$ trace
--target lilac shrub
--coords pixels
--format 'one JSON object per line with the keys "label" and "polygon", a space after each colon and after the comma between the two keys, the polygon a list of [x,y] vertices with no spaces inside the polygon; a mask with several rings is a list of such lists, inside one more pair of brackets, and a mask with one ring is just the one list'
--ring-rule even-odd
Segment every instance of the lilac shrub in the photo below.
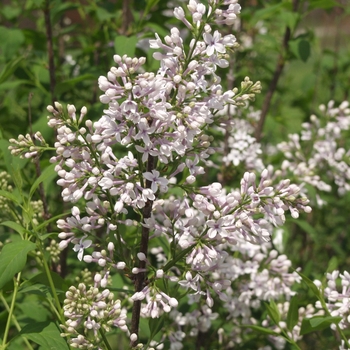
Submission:
{"label": "lilac shrub", "polygon": [[[102,93],[100,100],[106,107],[103,116],[96,121],[86,120],[87,109],[83,106],[79,113],[74,105],[62,106],[59,102],[49,107],[49,126],[55,129],[57,137],[54,147],[56,154],[51,160],[58,175],[63,201],[72,204],[70,217],[57,220],[61,249],[72,248],[82,268],[91,263],[98,269],[92,284],[80,283],[67,291],[63,309],[66,320],[62,326],[62,336],[67,337],[70,345],[79,349],[109,348],[105,333],[116,327],[126,333],[133,348],[160,348],[168,343],[170,349],[182,349],[190,338],[208,332],[216,321],[225,318],[230,325],[229,331],[215,324],[216,344],[224,349],[240,343],[249,331],[238,328],[242,324],[255,325],[259,322],[252,315],[263,302],[290,298],[295,294],[291,287],[301,279],[296,272],[290,271],[291,263],[287,257],[272,250],[269,242],[274,228],[284,224],[287,211],[295,218],[311,209],[299,186],[255,159],[262,151],[246,134],[241,133],[226,112],[230,107],[242,108],[261,91],[260,81],[253,83],[247,76],[238,88],[226,91],[216,69],[229,67],[228,56],[238,45],[233,34],[223,35],[214,27],[233,24],[241,9],[236,0],[210,1],[208,5],[190,0],[186,9],[177,7],[173,15],[185,25],[193,38],[186,47],[177,28],[172,28],[168,37],[150,40],[150,48],[159,50],[152,55],[161,65],[156,73],[144,70],[145,59],[114,55],[115,67],[97,80]],[[242,177],[239,188],[224,186],[217,181],[204,185],[208,168],[218,166],[218,150],[212,130],[237,130],[228,140],[230,151],[222,160],[237,165],[245,161],[248,170]],[[36,134],[36,143],[29,137],[21,136],[18,141],[12,140],[11,153],[27,158],[33,157],[50,148],[40,134]],[[148,337],[140,332],[140,322],[159,318],[165,322],[160,335],[154,332]],[[121,275],[124,292],[112,293],[111,277]],[[248,145],[241,157],[233,149],[237,143]],[[225,310],[219,315],[215,310]]]}

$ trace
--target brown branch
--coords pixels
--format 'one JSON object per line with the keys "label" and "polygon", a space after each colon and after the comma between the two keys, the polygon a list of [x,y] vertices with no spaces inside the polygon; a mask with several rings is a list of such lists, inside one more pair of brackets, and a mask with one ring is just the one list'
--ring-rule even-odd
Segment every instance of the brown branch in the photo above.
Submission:
{"label": "brown branch", "polygon": [[[132,314],[130,333],[138,335],[140,318],[141,304],[141,300],[136,300],[133,305]],[[145,254],[146,258],[148,254],[149,228],[142,226],[140,248],[140,252]],[[135,293],[141,291],[144,287],[146,276],[145,272],[141,272],[136,275],[134,283],[135,287]],[[151,217],[153,202],[154,201],[148,200],[147,201],[142,211],[143,221]],[[149,155],[147,165],[147,171],[151,173],[155,166],[155,158]],[[145,269],[146,265],[146,261],[139,261],[138,267],[141,269]],[[151,188],[152,181],[146,180],[146,188]],[[134,342],[132,342],[131,346],[136,346],[138,341],[137,340]]]}
{"label": "brown branch", "polygon": [[47,46],[49,65],[50,85],[51,101],[53,106],[56,100],[55,95],[55,84],[56,86],[55,67],[54,56],[53,47],[53,43],[52,28],[50,16],[50,0],[46,0],[45,2],[45,6],[43,10],[45,19],[46,36],[47,40]]}
{"label": "brown branch", "polygon": [[123,35],[127,35],[128,33],[129,28],[130,24],[134,22],[133,14],[132,13],[131,9],[133,6],[133,1],[129,0],[123,0],[122,7],[122,19],[121,34]]}
{"label": "brown branch", "polygon": [[[286,55],[288,51],[288,45],[291,38],[291,29],[288,27],[286,27],[282,43],[282,49],[279,55],[274,73],[271,81],[266,95],[262,105],[261,116],[255,131],[255,137],[258,143],[260,142],[262,135],[264,125],[270,106],[273,95],[276,90],[278,82],[283,70],[286,60]],[[293,0],[293,12],[296,12],[298,8],[299,0]]]}

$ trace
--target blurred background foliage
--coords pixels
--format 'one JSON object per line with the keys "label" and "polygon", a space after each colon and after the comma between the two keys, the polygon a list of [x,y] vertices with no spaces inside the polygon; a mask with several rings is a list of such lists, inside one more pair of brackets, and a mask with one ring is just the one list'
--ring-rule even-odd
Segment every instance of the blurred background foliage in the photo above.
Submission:
{"label": "blurred background foliage", "polygon": [[[156,33],[163,37],[173,25],[185,30],[180,22],[173,18],[171,9],[182,1],[152,0],[99,0],[53,1],[35,0],[1,0],[0,9],[0,169],[8,172],[14,185],[29,188],[37,175],[34,166],[29,162],[11,158],[7,149],[9,138],[39,129],[46,139],[54,141],[53,131],[48,127],[46,106],[54,101],[73,104],[79,109],[85,105],[88,109],[87,118],[95,120],[103,113],[104,106],[99,102],[98,76],[105,74],[114,63],[112,55],[147,56],[146,70],[156,70],[159,63],[152,58],[152,50],[148,50],[148,41]],[[233,28],[224,28],[225,34],[233,33],[241,45],[232,56],[229,71],[223,71],[223,85],[229,88],[237,87],[246,75],[253,81],[260,80],[264,89],[252,106],[256,110],[263,110],[263,124],[256,126],[256,138],[261,141],[263,149],[268,150],[268,146],[287,139],[288,134],[300,131],[302,122],[307,121],[311,114],[317,112],[319,105],[335,99],[336,104],[349,99],[350,81],[350,3],[346,0],[241,0],[242,11],[241,18]],[[328,268],[349,269],[350,194],[339,196],[335,190],[322,197],[329,203],[321,208],[315,208],[310,216],[297,221],[290,220],[284,230],[284,252],[293,262],[295,268],[300,266],[309,278],[321,278]],[[60,192],[51,178],[44,187],[50,208],[50,214],[54,216],[67,210],[60,200]],[[8,230],[0,229],[2,243],[9,236]],[[281,160],[268,155],[266,159],[277,164]],[[41,160],[41,169],[49,165],[48,158]],[[232,178],[232,187],[238,186],[240,178]],[[23,179],[19,185],[17,174],[20,170]],[[213,173],[211,181],[217,181]]]}

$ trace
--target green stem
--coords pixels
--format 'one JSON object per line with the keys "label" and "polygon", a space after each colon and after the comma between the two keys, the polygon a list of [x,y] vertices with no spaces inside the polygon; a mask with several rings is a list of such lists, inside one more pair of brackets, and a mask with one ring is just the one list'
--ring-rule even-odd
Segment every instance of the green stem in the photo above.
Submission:
{"label": "green stem", "polygon": [[[14,314],[12,316],[13,325],[14,324],[18,332],[22,331],[21,330],[21,328]],[[3,296],[2,291],[0,294],[0,298],[5,307],[8,312],[10,311],[10,308],[7,302]],[[22,337],[24,342],[30,350],[34,350],[30,343],[26,337]]]}
{"label": "green stem", "polygon": [[103,330],[100,327],[99,332],[100,334],[106,347],[108,350],[112,350],[112,349],[105,335]]}
{"label": "green stem", "polygon": [[10,328],[11,322],[13,316],[15,304],[16,299],[21,278],[21,272],[19,272],[15,281],[14,279],[14,287],[13,294],[10,307],[5,329],[4,333],[3,338],[1,349],[6,349],[7,345],[7,340]]}
{"label": "green stem", "polygon": [[41,243],[39,243],[39,248],[41,252],[43,259],[42,259],[46,275],[48,279],[52,294],[56,304],[56,308],[54,310],[55,312],[58,316],[62,324],[63,322],[63,325],[65,321],[63,315],[63,310],[62,310],[60,302],[57,295],[55,286],[52,278],[50,269],[45,258],[44,252],[42,248]]}

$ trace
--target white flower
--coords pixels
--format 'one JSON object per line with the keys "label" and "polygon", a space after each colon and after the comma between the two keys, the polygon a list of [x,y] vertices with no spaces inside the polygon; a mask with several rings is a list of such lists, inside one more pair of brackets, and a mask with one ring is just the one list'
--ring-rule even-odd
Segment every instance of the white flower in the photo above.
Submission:
{"label": "white flower", "polygon": [[86,240],[84,239],[88,236],[84,235],[80,240],[79,243],[74,245],[73,250],[76,252],[78,252],[78,254],[77,256],[80,261],[82,261],[84,252],[84,249],[90,247],[92,243],[92,241],[90,240]]}
{"label": "white flower", "polygon": [[143,176],[146,180],[151,181],[151,189],[154,193],[157,191],[158,187],[158,185],[163,186],[167,186],[168,182],[168,180],[163,177],[158,176],[160,175],[159,171],[155,170],[152,170],[152,174],[151,172],[147,172],[143,173]]}
{"label": "white flower", "polygon": [[222,43],[222,39],[221,34],[217,31],[215,31],[213,35],[212,35],[208,33],[204,33],[203,36],[205,42],[208,46],[207,45],[206,52],[208,56],[209,56],[213,55],[215,51],[219,52],[220,53],[225,53],[226,51],[224,44]]}

